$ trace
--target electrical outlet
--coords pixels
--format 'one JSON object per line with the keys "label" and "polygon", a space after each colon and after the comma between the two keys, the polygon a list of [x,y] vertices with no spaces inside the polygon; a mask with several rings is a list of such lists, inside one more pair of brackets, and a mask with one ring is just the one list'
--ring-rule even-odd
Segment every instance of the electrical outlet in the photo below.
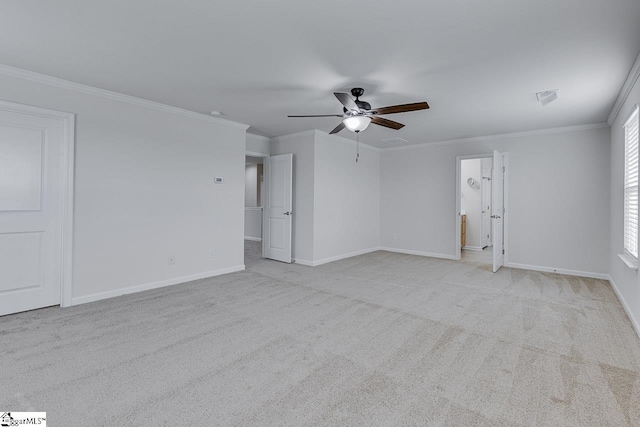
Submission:
{"label": "electrical outlet", "polygon": [[212,257],[212,258],[216,257],[217,253],[216,255],[216,251],[215,249],[211,249],[210,252],[210,257]]}
{"label": "electrical outlet", "polygon": [[397,234],[395,233],[394,232],[392,236],[393,240],[397,240]]}
{"label": "electrical outlet", "polygon": [[174,265],[176,261],[176,260],[175,256],[170,256],[168,259],[168,264],[170,265]]}

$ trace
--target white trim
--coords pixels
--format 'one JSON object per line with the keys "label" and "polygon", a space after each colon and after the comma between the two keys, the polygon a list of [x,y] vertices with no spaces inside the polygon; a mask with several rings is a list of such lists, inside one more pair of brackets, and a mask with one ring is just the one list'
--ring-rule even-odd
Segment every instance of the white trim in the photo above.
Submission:
{"label": "white trim", "polygon": [[610,126],[613,125],[632,90],[636,82],[640,77],[640,53],[634,63],[617,98],[611,111],[607,122]]}
{"label": "white trim", "polygon": [[315,266],[313,262],[308,260],[298,259],[297,258],[292,260],[292,263],[310,267],[314,267]]}
{"label": "white trim", "polygon": [[331,257],[315,261],[301,260],[296,259],[295,263],[307,266],[311,266],[313,267],[344,259],[350,258],[356,256],[362,255],[380,250],[379,246],[349,253]]}
{"label": "white trim", "polygon": [[627,267],[637,272],[638,270],[638,260],[634,259],[625,253],[626,254],[617,254],[618,256],[623,262]]}
{"label": "white trim", "polygon": [[483,250],[483,248],[482,247],[472,246],[465,246],[460,249],[464,250],[475,251],[482,252]]}
{"label": "white trim", "polygon": [[635,330],[636,334],[640,337],[640,322],[634,317],[633,313],[623,295],[619,290],[612,277],[610,275],[607,279],[610,283],[612,288],[618,299],[621,303]]}
{"label": "white trim", "polygon": [[481,136],[441,141],[428,142],[397,147],[382,148],[381,151],[385,152],[390,151],[398,151],[407,150],[453,144],[477,142],[489,142],[504,139],[525,137],[542,135],[569,132],[573,132],[605,128],[610,127],[608,123],[596,123],[572,126],[561,127],[510,133]]}
{"label": "white trim", "polygon": [[76,116],[72,113],[54,110],[23,104],[11,102],[0,100],[0,109],[7,111],[20,113],[32,115],[41,117],[65,120]]}
{"label": "white trim", "polygon": [[428,257],[443,259],[452,260],[456,260],[456,255],[433,253],[411,250],[402,249],[398,248],[384,247],[380,247],[379,250],[384,251],[402,254],[413,255]]}
{"label": "white trim", "polygon": [[455,187],[456,191],[455,208],[455,217],[456,219],[455,224],[456,228],[455,233],[455,260],[461,260],[461,240],[462,236],[461,227],[462,222],[461,221],[461,163],[462,157],[457,155],[456,160],[456,166]]}
{"label": "white trim", "polygon": [[244,207],[245,211],[261,211],[264,209],[261,207]]}
{"label": "white trim", "polygon": [[74,186],[75,134],[75,114],[15,103],[0,100],[0,110],[54,119],[62,120],[64,129],[63,142],[63,149],[64,155],[61,163],[62,181],[62,211],[61,226],[60,270],[61,274],[60,281],[60,307],[66,307],[71,305],[73,284],[72,280],[73,262],[73,223],[74,201]]}
{"label": "white trim", "polygon": [[262,242],[262,238],[258,238],[249,236],[244,236],[244,240],[260,242]]}
{"label": "white trim", "polygon": [[82,304],[101,300],[158,288],[180,284],[196,280],[208,278],[241,271],[245,269],[245,265],[238,265],[238,266],[227,268],[185,276],[154,282],[138,285],[120,289],[73,298],[72,305]]}
{"label": "white trim", "polygon": [[266,158],[270,157],[270,155],[265,153],[250,151],[246,151],[245,154],[245,156],[254,157]]}
{"label": "white trim", "polygon": [[63,221],[62,248],[63,258],[61,300],[61,307],[67,307],[72,305],[72,299],[73,279],[72,275],[73,269],[73,239],[74,209],[74,197],[75,191],[74,187],[75,161],[75,114],[69,114],[69,118],[65,120],[66,155],[63,161],[63,170],[65,170],[65,176],[63,185],[66,189],[63,195]]}
{"label": "white trim", "polygon": [[509,249],[508,251],[509,241],[509,225],[510,211],[508,207],[509,203],[509,173],[510,169],[509,164],[509,152],[503,152],[503,165],[505,169],[503,176],[503,209],[504,207],[503,216],[503,246],[504,256],[503,261],[505,265],[508,263]]}
{"label": "white trim", "polygon": [[537,271],[543,272],[556,273],[556,274],[574,276],[606,280],[610,279],[608,274],[565,269],[552,267],[531,265],[526,264],[514,263],[505,263],[505,267],[517,269]]}
{"label": "white trim", "polygon": [[192,111],[156,102],[99,88],[69,81],[50,76],[18,68],[0,64],[0,75],[17,78],[82,93],[116,101],[184,116],[244,130],[248,129],[249,125],[215,117]]}

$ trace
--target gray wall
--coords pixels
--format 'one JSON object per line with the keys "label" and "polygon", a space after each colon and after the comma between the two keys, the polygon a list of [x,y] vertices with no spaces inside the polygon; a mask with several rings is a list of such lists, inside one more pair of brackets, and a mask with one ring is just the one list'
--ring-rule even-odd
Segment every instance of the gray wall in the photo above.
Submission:
{"label": "gray wall", "polygon": [[611,246],[609,251],[610,271],[612,281],[640,335],[640,279],[638,273],[630,269],[619,259],[618,255],[623,253],[623,203],[624,149],[624,132],[623,127],[635,105],[640,103],[640,82],[636,81],[619,114],[611,126],[611,178],[610,187],[611,203],[610,207],[611,223]]}
{"label": "gray wall", "polygon": [[456,236],[455,188],[456,156],[489,153],[495,150],[509,153],[508,212],[508,259],[510,263],[541,268],[555,268],[596,275],[607,275],[609,270],[609,144],[610,136],[608,127],[594,129],[521,136],[487,138],[471,142],[426,146],[415,148],[382,151],[381,160],[381,246],[451,258],[455,256]]}
{"label": "gray wall", "polygon": [[[243,268],[243,237],[245,126],[218,120],[200,119],[16,78],[0,76],[0,96],[3,100],[57,110],[76,113],[75,197],[74,218],[73,303],[78,303],[113,296],[132,291]],[[214,176],[224,177],[224,185],[214,185]],[[168,257],[175,257],[175,264],[169,266]]]}

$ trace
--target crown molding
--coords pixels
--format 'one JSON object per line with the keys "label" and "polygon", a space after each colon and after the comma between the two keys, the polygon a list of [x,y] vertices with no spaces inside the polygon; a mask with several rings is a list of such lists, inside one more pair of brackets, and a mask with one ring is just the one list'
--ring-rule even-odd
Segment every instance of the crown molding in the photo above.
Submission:
{"label": "crown molding", "polygon": [[94,87],[26,70],[6,65],[0,64],[0,75],[26,80],[59,88],[99,97],[111,100],[179,115],[240,129],[247,130],[250,126],[245,124],[215,117],[192,111],[136,97]]}
{"label": "crown molding", "polygon": [[640,54],[639,54],[627,77],[623,86],[618,96],[611,112],[608,119],[607,123],[611,126],[618,116],[623,106],[631,92],[635,84],[640,77]]}
{"label": "crown molding", "polygon": [[610,127],[608,123],[597,123],[571,126],[551,128],[519,132],[473,137],[458,139],[408,145],[399,147],[382,148],[382,152],[393,151],[399,151],[438,146],[463,143],[492,141],[504,139],[524,137],[560,133],[569,132],[573,132],[606,128]]}

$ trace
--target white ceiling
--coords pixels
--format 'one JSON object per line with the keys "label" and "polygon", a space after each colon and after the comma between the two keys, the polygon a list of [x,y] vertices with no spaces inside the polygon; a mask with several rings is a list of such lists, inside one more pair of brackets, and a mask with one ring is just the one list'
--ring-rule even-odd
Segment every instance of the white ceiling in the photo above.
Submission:
{"label": "white ceiling", "polygon": [[[251,125],[250,132],[272,137],[315,128],[329,132],[339,122],[338,118],[297,119],[285,117],[289,114],[339,114],[342,108],[331,93],[360,86],[367,90],[363,98],[375,107],[427,100],[432,109],[386,117],[407,124],[400,132],[371,125],[360,141],[374,145],[381,139],[401,137],[413,144],[478,136],[600,122],[605,122],[640,49],[640,0],[494,0],[472,1],[396,0],[392,2],[322,0],[314,2],[299,0],[187,0],[120,0],[98,1],[76,0],[3,0],[0,6],[0,63],[200,112],[223,111],[222,117]],[[543,108],[536,100],[535,92],[560,88],[560,99]],[[345,130],[340,135],[354,137]]]}

